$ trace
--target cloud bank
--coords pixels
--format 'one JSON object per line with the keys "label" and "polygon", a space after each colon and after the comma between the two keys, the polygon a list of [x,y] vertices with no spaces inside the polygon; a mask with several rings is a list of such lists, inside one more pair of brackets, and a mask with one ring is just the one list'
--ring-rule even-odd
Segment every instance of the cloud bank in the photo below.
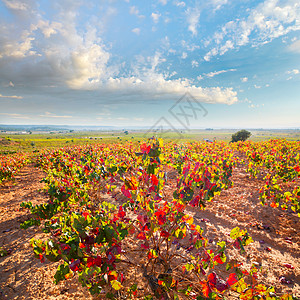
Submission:
{"label": "cloud bank", "polygon": [[[0,23],[0,76],[5,83],[13,81],[15,86],[23,86],[28,89],[54,86],[83,91],[97,91],[104,94],[110,93],[117,96],[129,94],[139,96],[143,99],[172,99],[180,96],[187,92],[191,93],[197,100],[209,103],[217,103],[232,104],[238,101],[237,94],[232,88],[211,87],[205,88],[196,85],[188,78],[182,78],[170,79],[171,75],[166,70],[162,71],[161,66],[165,61],[161,54],[154,53],[152,57],[143,57],[144,64],[137,62],[133,63],[127,75],[122,74],[120,63],[114,63],[110,47],[103,42],[100,30],[87,24],[79,30],[78,25],[78,9],[82,3],[78,1],[54,1],[53,6],[58,10],[55,19],[49,20],[41,13],[37,11],[37,2],[32,1],[5,0],[4,3],[13,15],[18,19],[18,23]],[[189,29],[193,35],[197,35],[197,25],[200,15],[200,11],[196,9],[192,10],[187,10]],[[135,6],[131,6],[129,14],[139,15],[139,11]],[[151,17],[156,24],[159,20],[160,14],[152,13]],[[135,28],[131,31],[139,36],[140,28]],[[168,1],[161,1],[161,4],[166,5]],[[13,99],[18,96],[9,96]]]}

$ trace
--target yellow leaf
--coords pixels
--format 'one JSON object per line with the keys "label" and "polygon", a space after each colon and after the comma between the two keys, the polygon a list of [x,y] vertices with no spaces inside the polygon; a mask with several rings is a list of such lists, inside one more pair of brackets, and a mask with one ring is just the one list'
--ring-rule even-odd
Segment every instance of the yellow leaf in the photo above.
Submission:
{"label": "yellow leaf", "polygon": [[243,278],[241,279],[237,282],[237,283],[232,286],[232,289],[239,293],[241,293],[248,287]]}
{"label": "yellow leaf", "polygon": [[159,146],[162,147],[163,145],[163,139],[162,138],[158,138]]}
{"label": "yellow leaf", "polygon": [[245,244],[245,245],[249,245],[250,243],[254,242],[252,238],[252,237],[249,236],[246,241]]}
{"label": "yellow leaf", "polygon": [[253,299],[253,293],[252,289],[247,290],[243,295],[240,295],[240,299],[243,300],[249,300]]}
{"label": "yellow leaf", "polygon": [[230,234],[230,237],[234,240],[238,238],[239,237],[243,236],[246,232],[244,230],[240,230],[240,229],[241,228],[237,227],[233,229],[232,230]]}
{"label": "yellow leaf", "polygon": [[120,282],[116,280],[111,280],[113,281],[110,281],[112,288],[116,290],[119,290],[123,287]]}

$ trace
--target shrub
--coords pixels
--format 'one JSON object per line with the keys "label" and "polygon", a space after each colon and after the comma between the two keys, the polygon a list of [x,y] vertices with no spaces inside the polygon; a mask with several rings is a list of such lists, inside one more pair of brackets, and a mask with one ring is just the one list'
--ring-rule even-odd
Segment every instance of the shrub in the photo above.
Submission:
{"label": "shrub", "polygon": [[232,135],[232,139],[231,142],[244,141],[248,139],[251,135],[251,132],[250,132],[246,130],[241,130],[237,132]]}

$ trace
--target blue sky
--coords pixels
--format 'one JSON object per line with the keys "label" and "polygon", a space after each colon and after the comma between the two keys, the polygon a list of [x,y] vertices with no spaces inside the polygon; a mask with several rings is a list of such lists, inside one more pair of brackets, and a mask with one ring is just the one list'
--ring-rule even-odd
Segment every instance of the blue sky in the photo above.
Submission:
{"label": "blue sky", "polygon": [[183,127],[169,110],[186,93],[194,103],[202,105],[207,112],[205,116],[200,114],[190,117],[187,127],[192,128],[300,128],[300,4],[298,0],[236,1],[232,0],[187,1],[173,0],[137,1],[130,0],[108,1],[54,0],[50,1],[22,0],[0,0],[0,124],[52,124],[85,125],[151,126],[163,116],[175,127]]}

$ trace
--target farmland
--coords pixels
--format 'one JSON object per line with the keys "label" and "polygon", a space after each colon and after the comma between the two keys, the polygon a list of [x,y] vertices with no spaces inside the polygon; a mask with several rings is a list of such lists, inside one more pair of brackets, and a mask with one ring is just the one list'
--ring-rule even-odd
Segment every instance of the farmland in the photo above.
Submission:
{"label": "farmland", "polygon": [[[286,139],[269,139],[273,133],[257,133],[251,141],[228,144],[230,132],[184,134],[180,141],[173,141],[171,137],[146,139],[142,133],[121,133],[83,134],[9,136],[9,149],[2,143],[1,151],[10,153],[1,156],[0,215],[1,254],[0,263],[1,276],[0,291],[4,299],[105,299],[252,299],[292,299],[300,296],[299,258],[300,172],[299,160],[300,152],[300,141],[295,141],[295,133],[284,133]],[[217,140],[211,143],[201,141],[204,137]]]}

